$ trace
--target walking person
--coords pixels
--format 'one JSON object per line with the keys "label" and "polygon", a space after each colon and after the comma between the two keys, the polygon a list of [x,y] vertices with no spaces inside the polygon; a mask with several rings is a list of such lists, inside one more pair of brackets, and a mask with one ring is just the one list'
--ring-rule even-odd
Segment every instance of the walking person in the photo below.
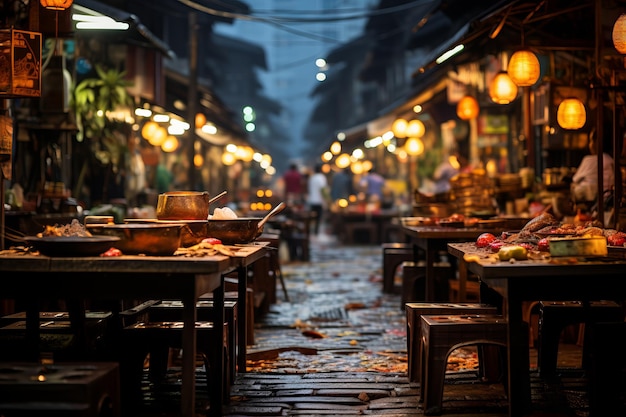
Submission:
{"label": "walking person", "polygon": [[325,194],[327,193],[328,183],[326,176],[322,172],[322,164],[317,164],[314,169],[314,173],[308,178],[308,201],[309,209],[317,215],[313,223],[312,233],[318,236],[326,202],[326,198]]}
{"label": "walking person", "polygon": [[299,206],[302,202],[304,186],[303,183],[304,180],[302,175],[299,171],[297,166],[295,163],[291,163],[288,169],[283,176],[285,195],[285,200],[288,206]]}

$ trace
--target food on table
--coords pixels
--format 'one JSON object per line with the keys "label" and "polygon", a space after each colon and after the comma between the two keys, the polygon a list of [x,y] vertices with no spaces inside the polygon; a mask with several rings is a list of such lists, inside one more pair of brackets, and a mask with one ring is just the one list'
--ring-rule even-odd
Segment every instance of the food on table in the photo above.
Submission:
{"label": "food on table", "polygon": [[225,207],[219,208],[215,208],[212,216],[209,216],[209,219],[214,220],[223,220],[234,219],[238,218],[237,214],[231,209],[229,207]]}
{"label": "food on table", "polygon": [[498,256],[499,260],[503,261],[516,260],[524,260],[528,258],[528,251],[526,247],[519,245],[508,245],[500,248],[498,252]]}
{"label": "food on table", "polygon": [[53,225],[55,226],[46,225],[44,231],[37,234],[37,237],[51,237],[49,236],[59,237],[63,236],[70,237],[92,237],[92,235],[81,222],[76,219],[73,219],[70,224],[62,225]]}
{"label": "food on table", "polygon": [[483,233],[477,238],[476,242],[476,246],[481,248],[485,248],[489,246],[489,244],[496,240],[496,236],[491,233],[485,232],[487,233]]}
{"label": "food on table", "polygon": [[626,240],[626,233],[613,230],[609,233],[607,235],[607,241],[610,246],[625,246]]}
{"label": "food on table", "polygon": [[535,232],[546,227],[551,226],[558,225],[559,221],[555,217],[549,213],[545,212],[546,213],[542,213],[529,221],[521,230],[523,232]]}
{"label": "food on table", "polygon": [[543,238],[539,240],[537,246],[538,246],[538,250],[544,252],[549,252],[549,239],[547,238]]}

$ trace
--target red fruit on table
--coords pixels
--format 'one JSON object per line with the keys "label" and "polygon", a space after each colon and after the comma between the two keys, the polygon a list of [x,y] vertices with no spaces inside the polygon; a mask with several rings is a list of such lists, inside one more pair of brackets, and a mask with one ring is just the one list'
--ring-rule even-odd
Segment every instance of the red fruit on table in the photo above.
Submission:
{"label": "red fruit on table", "polygon": [[489,248],[492,252],[497,253],[500,249],[505,243],[505,242],[496,239],[488,245]]}
{"label": "red fruit on table", "polygon": [[491,233],[486,232],[482,234],[477,238],[476,242],[476,246],[482,248],[488,247],[490,243],[491,243],[496,240],[496,236]]}
{"label": "red fruit on table", "polygon": [[543,238],[538,241],[538,250],[544,252],[549,252],[549,241],[547,238]]}

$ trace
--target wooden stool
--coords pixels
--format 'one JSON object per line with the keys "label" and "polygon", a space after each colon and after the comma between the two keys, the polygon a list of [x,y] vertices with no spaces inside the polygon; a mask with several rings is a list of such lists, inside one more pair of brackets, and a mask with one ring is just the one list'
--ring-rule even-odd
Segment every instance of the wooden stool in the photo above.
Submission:
{"label": "wooden stool", "polygon": [[421,358],[422,354],[421,349],[421,315],[455,315],[497,314],[497,308],[486,304],[470,303],[406,303],[405,309],[406,313],[407,331],[407,337],[408,377],[411,382],[420,382],[421,370]]}
{"label": "wooden stool", "polygon": [[355,237],[355,232],[368,232],[369,241],[359,243],[369,243],[373,244],[378,242],[378,232],[376,223],[372,221],[368,221],[364,222],[350,222],[344,223],[345,239],[345,243],[357,243]]}
{"label": "wooden stool", "polygon": [[[406,261],[402,263],[402,280],[401,309],[405,309],[405,304],[410,302],[425,301],[425,279],[426,267],[425,263],[420,262],[416,264],[414,262]],[[443,301],[447,298],[441,295],[444,289],[444,283],[446,287],[449,277],[453,272],[450,264],[446,262],[438,262],[434,265],[437,276],[435,284],[436,300]],[[447,296],[447,289],[445,293]]]}
{"label": "wooden stool", "polygon": [[[480,282],[473,280],[466,280],[466,301],[478,302],[480,298]],[[460,281],[457,279],[448,279],[449,293],[449,298],[450,302],[462,302],[459,298],[459,291]]]}
{"label": "wooden stool", "polygon": [[[442,411],[442,406],[446,367],[448,357],[453,350],[461,347],[473,345],[497,345],[504,349],[507,345],[507,331],[508,323],[501,315],[421,315],[422,346],[422,359],[420,393],[420,401],[423,401],[424,415],[440,415]],[[506,358],[506,353],[502,352],[501,358]],[[479,361],[482,360],[479,348]]]}
{"label": "wooden stool", "polygon": [[626,415],[626,405],[622,399],[621,394],[626,386],[626,360],[623,353],[626,348],[626,322],[597,322],[587,330],[589,335],[587,349],[590,365],[586,373],[589,379],[589,416],[609,416]]}
{"label": "wooden stool", "polygon": [[[231,358],[229,371],[231,375],[231,381],[235,378],[237,372],[236,363],[238,342],[237,331],[237,300],[225,300],[224,305],[225,315],[224,319],[229,328],[228,337],[229,358]],[[169,322],[182,321],[183,317],[183,305],[181,301],[163,300],[148,309],[148,322]],[[196,305],[197,307],[197,320],[203,321],[213,322],[216,316],[216,312],[213,306],[213,300],[199,300]]]}
{"label": "wooden stool", "polygon": [[412,261],[414,257],[414,253],[412,245],[407,243],[382,243],[383,251],[383,293],[390,294],[401,292],[396,290],[395,281],[395,276],[398,268],[404,261]]}
{"label": "wooden stool", "polygon": [[2,362],[0,366],[0,416],[55,417],[117,417],[121,415],[120,394],[120,380],[118,364],[111,362],[67,362],[45,365],[47,372],[44,379],[39,377],[44,366],[38,363]]}
{"label": "wooden stool", "polygon": [[[86,315],[84,334],[84,345],[78,343],[76,335],[72,326],[67,312],[40,312],[40,350],[53,353],[55,359],[70,360],[80,357],[85,357],[93,360],[107,358],[110,340],[114,330],[111,321],[112,312],[99,312]],[[22,358],[23,354],[28,351],[26,344],[26,312],[19,312],[2,318],[2,323],[7,324],[0,328],[0,357]]]}
{"label": "wooden stool", "polygon": [[[540,301],[540,308],[538,350],[538,369],[541,377],[550,377],[556,375],[559,340],[562,332],[565,327],[572,324],[602,322],[623,322],[623,315],[621,306],[614,301],[591,301],[587,309],[581,301]],[[589,342],[588,337],[584,337],[582,367],[587,368],[589,359],[585,347]],[[584,327],[580,330],[584,331]]]}
{"label": "wooden stool", "polygon": [[[158,386],[166,374],[170,348],[181,348],[183,322],[138,322],[124,328],[122,336],[126,347],[120,360],[122,392],[129,395],[128,399],[137,402],[140,396],[142,374],[146,356],[150,354],[150,367],[149,371],[151,382]],[[228,324],[224,322],[224,331],[221,338],[215,332],[213,322],[197,321],[196,325],[198,354],[202,357],[206,370],[207,393],[212,403],[217,400],[212,393],[216,384],[222,384],[223,390],[223,397],[217,407],[229,401],[231,381],[229,361],[233,359],[229,357]],[[221,346],[224,358],[223,363],[217,363],[215,359],[217,346],[216,339],[222,341]],[[220,367],[224,378],[218,381],[211,370]]]}
{"label": "wooden stool", "polygon": [[417,264],[412,261],[406,261],[401,263],[402,273],[401,309],[405,308],[406,303],[426,300],[425,299],[425,273],[426,269],[425,265],[417,263]]}

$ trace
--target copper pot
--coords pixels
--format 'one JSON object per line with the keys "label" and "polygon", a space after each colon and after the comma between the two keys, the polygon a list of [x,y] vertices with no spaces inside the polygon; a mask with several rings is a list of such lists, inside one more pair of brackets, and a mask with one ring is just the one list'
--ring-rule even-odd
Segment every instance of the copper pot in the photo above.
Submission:
{"label": "copper pot", "polygon": [[87,230],[94,235],[98,235],[119,237],[120,240],[110,245],[119,249],[125,254],[142,254],[156,256],[168,256],[173,254],[181,245],[181,236],[182,230],[186,225],[181,222],[176,223],[152,223],[112,224],[86,224]]}
{"label": "copper pot", "polygon": [[209,206],[210,200],[208,192],[185,191],[171,191],[159,195],[158,198],[156,212],[157,219],[162,220],[207,220],[209,213]]}

